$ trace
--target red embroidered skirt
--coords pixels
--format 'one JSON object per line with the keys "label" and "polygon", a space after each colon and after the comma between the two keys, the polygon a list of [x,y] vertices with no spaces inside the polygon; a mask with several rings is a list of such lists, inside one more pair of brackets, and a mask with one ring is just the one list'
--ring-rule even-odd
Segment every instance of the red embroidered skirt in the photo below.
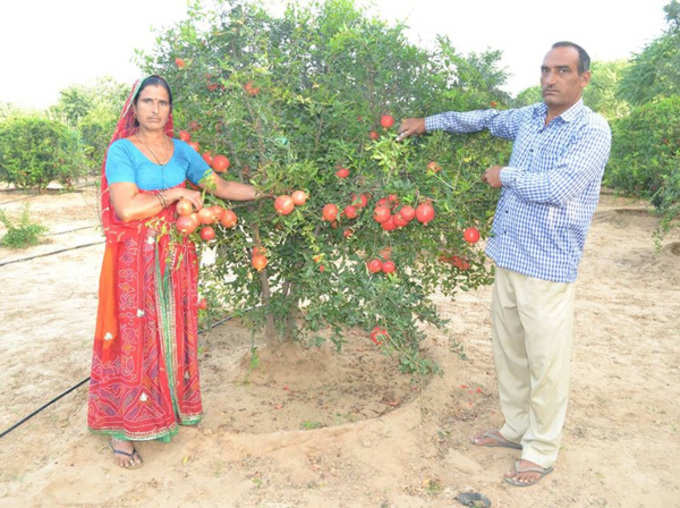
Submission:
{"label": "red embroidered skirt", "polygon": [[[186,239],[173,241],[167,233],[160,233],[146,221],[124,226],[115,241],[107,241],[100,279],[98,311],[93,353],[88,405],[88,426],[92,431],[109,434],[120,439],[139,440],[160,439],[169,440],[180,424],[197,424],[202,414],[197,356],[198,352],[197,291],[198,264],[194,244]],[[157,217],[160,221],[171,220],[173,212],[166,210]]]}

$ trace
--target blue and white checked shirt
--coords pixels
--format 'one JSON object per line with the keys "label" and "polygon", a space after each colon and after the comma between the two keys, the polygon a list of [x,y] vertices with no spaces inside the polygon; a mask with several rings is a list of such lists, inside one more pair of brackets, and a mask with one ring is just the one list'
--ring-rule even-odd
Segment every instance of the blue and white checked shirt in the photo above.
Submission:
{"label": "blue and white checked shirt", "polygon": [[572,282],[576,280],[585,241],[593,213],[598,203],[601,181],[610,150],[611,132],[605,119],[579,101],[545,126],[547,106],[541,103],[518,109],[504,110],[481,110],[466,112],[449,112],[427,117],[425,123],[427,131],[444,130],[453,133],[467,133],[488,129],[493,135],[514,141],[510,163],[500,173],[502,187],[486,252],[498,266],[532,277],[557,282]]}

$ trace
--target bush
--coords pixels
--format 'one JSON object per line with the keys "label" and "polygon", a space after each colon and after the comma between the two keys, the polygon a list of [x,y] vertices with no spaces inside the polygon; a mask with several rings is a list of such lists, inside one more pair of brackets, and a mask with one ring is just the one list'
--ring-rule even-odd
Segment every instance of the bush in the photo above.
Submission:
{"label": "bush", "polygon": [[71,128],[77,129],[80,133],[85,153],[90,170],[96,173],[100,166],[118,119],[118,115],[129,92],[129,86],[117,82],[109,76],[97,78],[96,83],[90,86],[80,85],[73,85],[61,90],[58,103],[49,108],[50,117],[57,119]]}
{"label": "bush", "polygon": [[664,176],[661,187],[652,197],[652,202],[656,207],[658,212],[662,219],[656,232],[657,239],[660,241],[673,225],[678,226],[677,219],[680,218],[680,152],[679,150],[671,161],[672,167],[670,173]]}
{"label": "bush", "polygon": [[648,102],[657,97],[664,97],[680,93],[680,28],[672,18],[667,16],[670,25],[667,31],[647,45],[641,53],[635,55],[625,70],[618,86],[617,96],[633,105],[640,105]]}
{"label": "bush", "polygon": [[659,98],[642,106],[634,107],[629,116],[616,120],[612,124],[613,139],[611,156],[605,174],[605,185],[629,194],[650,199],[663,219],[658,232],[659,238],[668,231],[674,218],[678,217],[680,198],[680,124],[677,120],[680,116],[680,96],[677,95],[665,98]]}
{"label": "bush", "polygon": [[594,111],[602,115],[610,121],[624,116],[628,114],[630,109],[628,103],[616,96],[616,89],[621,80],[622,74],[628,66],[628,62],[619,60],[620,61],[600,62],[593,62],[591,66],[592,77],[590,82],[584,91],[583,100],[585,105],[589,107]]}
{"label": "bush", "polygon": [[[474,225],[485,237],[498,193],[481,182],[480,175],[486,167],[508,160],[510,144],[487,135],[452,136],[442,133],[396,143],[398,119],[455,109],[486,108],[493,100],[502,108],[504,96],[496,93],[504,74],[497,72],[498,54],[490,53],[465,59],[457,55],[446,38],[432,54],[407,43],[404,26],[389,27],[380,20],[366,18],[349,0],[335,0],[303,8],[291,6],[280,20],[245,2],[226,2],[214,16],[194,9],[188,21],[160,36],[158,52],[146,59],[146,70],[167,76],[173,88],[176,129],[187,129],[204,150],[227,155],[232,163],[225,178],[251,182],[263,191],[279,196],[300,188],[308,194],[307,202],[288,215],[277,215],[270,199],[233,207],[239,216],[237,228],[217,227],[217,240],[207,245],[195,237],[200,246],[216,250],[216,263],[201,272],[202,289],[257,328],[264,326],[268,337],[295,337],[318,343],[329,329],[331,340],[340,348],[345,327],[387,331],[371,337],[388,351],[397,352],[404,370],[426,370],[433,367],[419,356],[423,324],[444,325],[430,296],[438,291],[450,295],[491,282],[491,270],[480,248],[463,240],[463,229]],[[425,226],[414,219],[409,225],[387,232],[373,218],[375,203],[384,197],[396,213],[404,205],[434,204],[435,219]],[[396,264],[394,273],[368,273],[367,262],[375,257]],[[257,272],[250,263],[255,246],[263,251],[269,263]],[[368,206],[353,213],[342,213],[361,194],[368,196]],[[334,203],[341,213],[332,221],[322,219],[322,208]],[[337,176],[339,168],[346,168],[350,176]]]}
{"label": "bush", "polygon": [[97,107],[87,113],[80,121],[78,126],[82,139],[90,171],[98,172],[118,119],[117,115],[109,109],[101,107]]}
{"label": "bush", "polygon": [[84,171],[84,160],[82,147],[78,133],[55,121],[35,116],[9,118],[0,124],[0,180],[13,184],[20,188],[29,188],[44,189],[51,181],[55,180],[69,187]]}
{"label": "bush", "polygon": [[37,223],[31,223],[29,217],[29,205],[26,204],[18,224],[10,220],[4,212],[0,209],[0,220],[8,230],[0,240],[0,245],[14,249],[18,249],[40,244],[40,234],[48,230],[46,227]]}
{"label": "bush", "polygon": [[612,122],[612,151],[605,175],[605,185],[638,196],[649,198],[660,190],[666,177],[673,171],[677,171],[677,154],[680,147],[680,107],[680,95],[655,100],[649,103],[633,108],[630,115]]}

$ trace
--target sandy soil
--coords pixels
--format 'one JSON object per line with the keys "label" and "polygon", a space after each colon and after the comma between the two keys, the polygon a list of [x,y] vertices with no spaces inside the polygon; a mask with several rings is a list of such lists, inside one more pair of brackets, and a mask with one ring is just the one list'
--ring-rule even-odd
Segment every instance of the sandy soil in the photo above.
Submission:
{"label": "sandy soil", "polygon": [[[517,454],[514,450],[478,448],[468,443],[473,432],[501,424],[491,354],[488,310],[490,287],[460,295],[455,301],[438,297],[439,309],[452,321],[446,330],[429,329],[425,349],[445,370],[442,375],[423,381],[399,373],[392,360],[378,353],[365,335],[349,332],[347,348],[339,355],[325,348],[306,351],[287,345],[268,346],[263,337],[252,337],[238,322],[230,321],[202,335],[201,362],[205,417],[197,428],[183,428],[171,444],[148,442],[138,445],[146,465],[130,472],[115,467],[105,440],[86,431],[86,386],[81,386],[0,440],[0,506],[221,506],[273,508],[296,507],[434,507],[458,505],[454,498],[461,490],[484,493],[495,506],[564,507],[680,507],[680,235],[676,230],[656,253],[651,235],[657,221],[644,203],[603,194],[589,237],[577,287],[576,326],[571,397],[562,451],[554,472],[535,487],[519,490],[500,481]],[[100,244],[3,266],[4,262],[102,240],[97,225],[94,189],[29,197],[31,214],[56,232],[85,228],[49,236],[49,243],[21,251],[0,250],[0,274],[3,302],[0,312],[0,432],[89,375],[98,273],[104,246]],[[20,212],[22,193],[1,191],[0,207],[11,214]],[[258,363],[249,353],[257,346]]]}

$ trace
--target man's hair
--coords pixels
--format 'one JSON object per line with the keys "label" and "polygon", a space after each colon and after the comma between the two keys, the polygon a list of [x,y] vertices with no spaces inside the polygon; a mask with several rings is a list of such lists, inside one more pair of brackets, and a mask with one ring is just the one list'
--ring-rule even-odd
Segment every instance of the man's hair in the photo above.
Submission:
{"label": "man's hair", "polygon": [[552,44],[552,49],[563,47],[569,47],[573,48],[577,50],[579,56],[578,67],[578,73],[581,74],[590,69],[590,58],[587,52],[580,46],[572,42],[566,41],[560,41]]}

